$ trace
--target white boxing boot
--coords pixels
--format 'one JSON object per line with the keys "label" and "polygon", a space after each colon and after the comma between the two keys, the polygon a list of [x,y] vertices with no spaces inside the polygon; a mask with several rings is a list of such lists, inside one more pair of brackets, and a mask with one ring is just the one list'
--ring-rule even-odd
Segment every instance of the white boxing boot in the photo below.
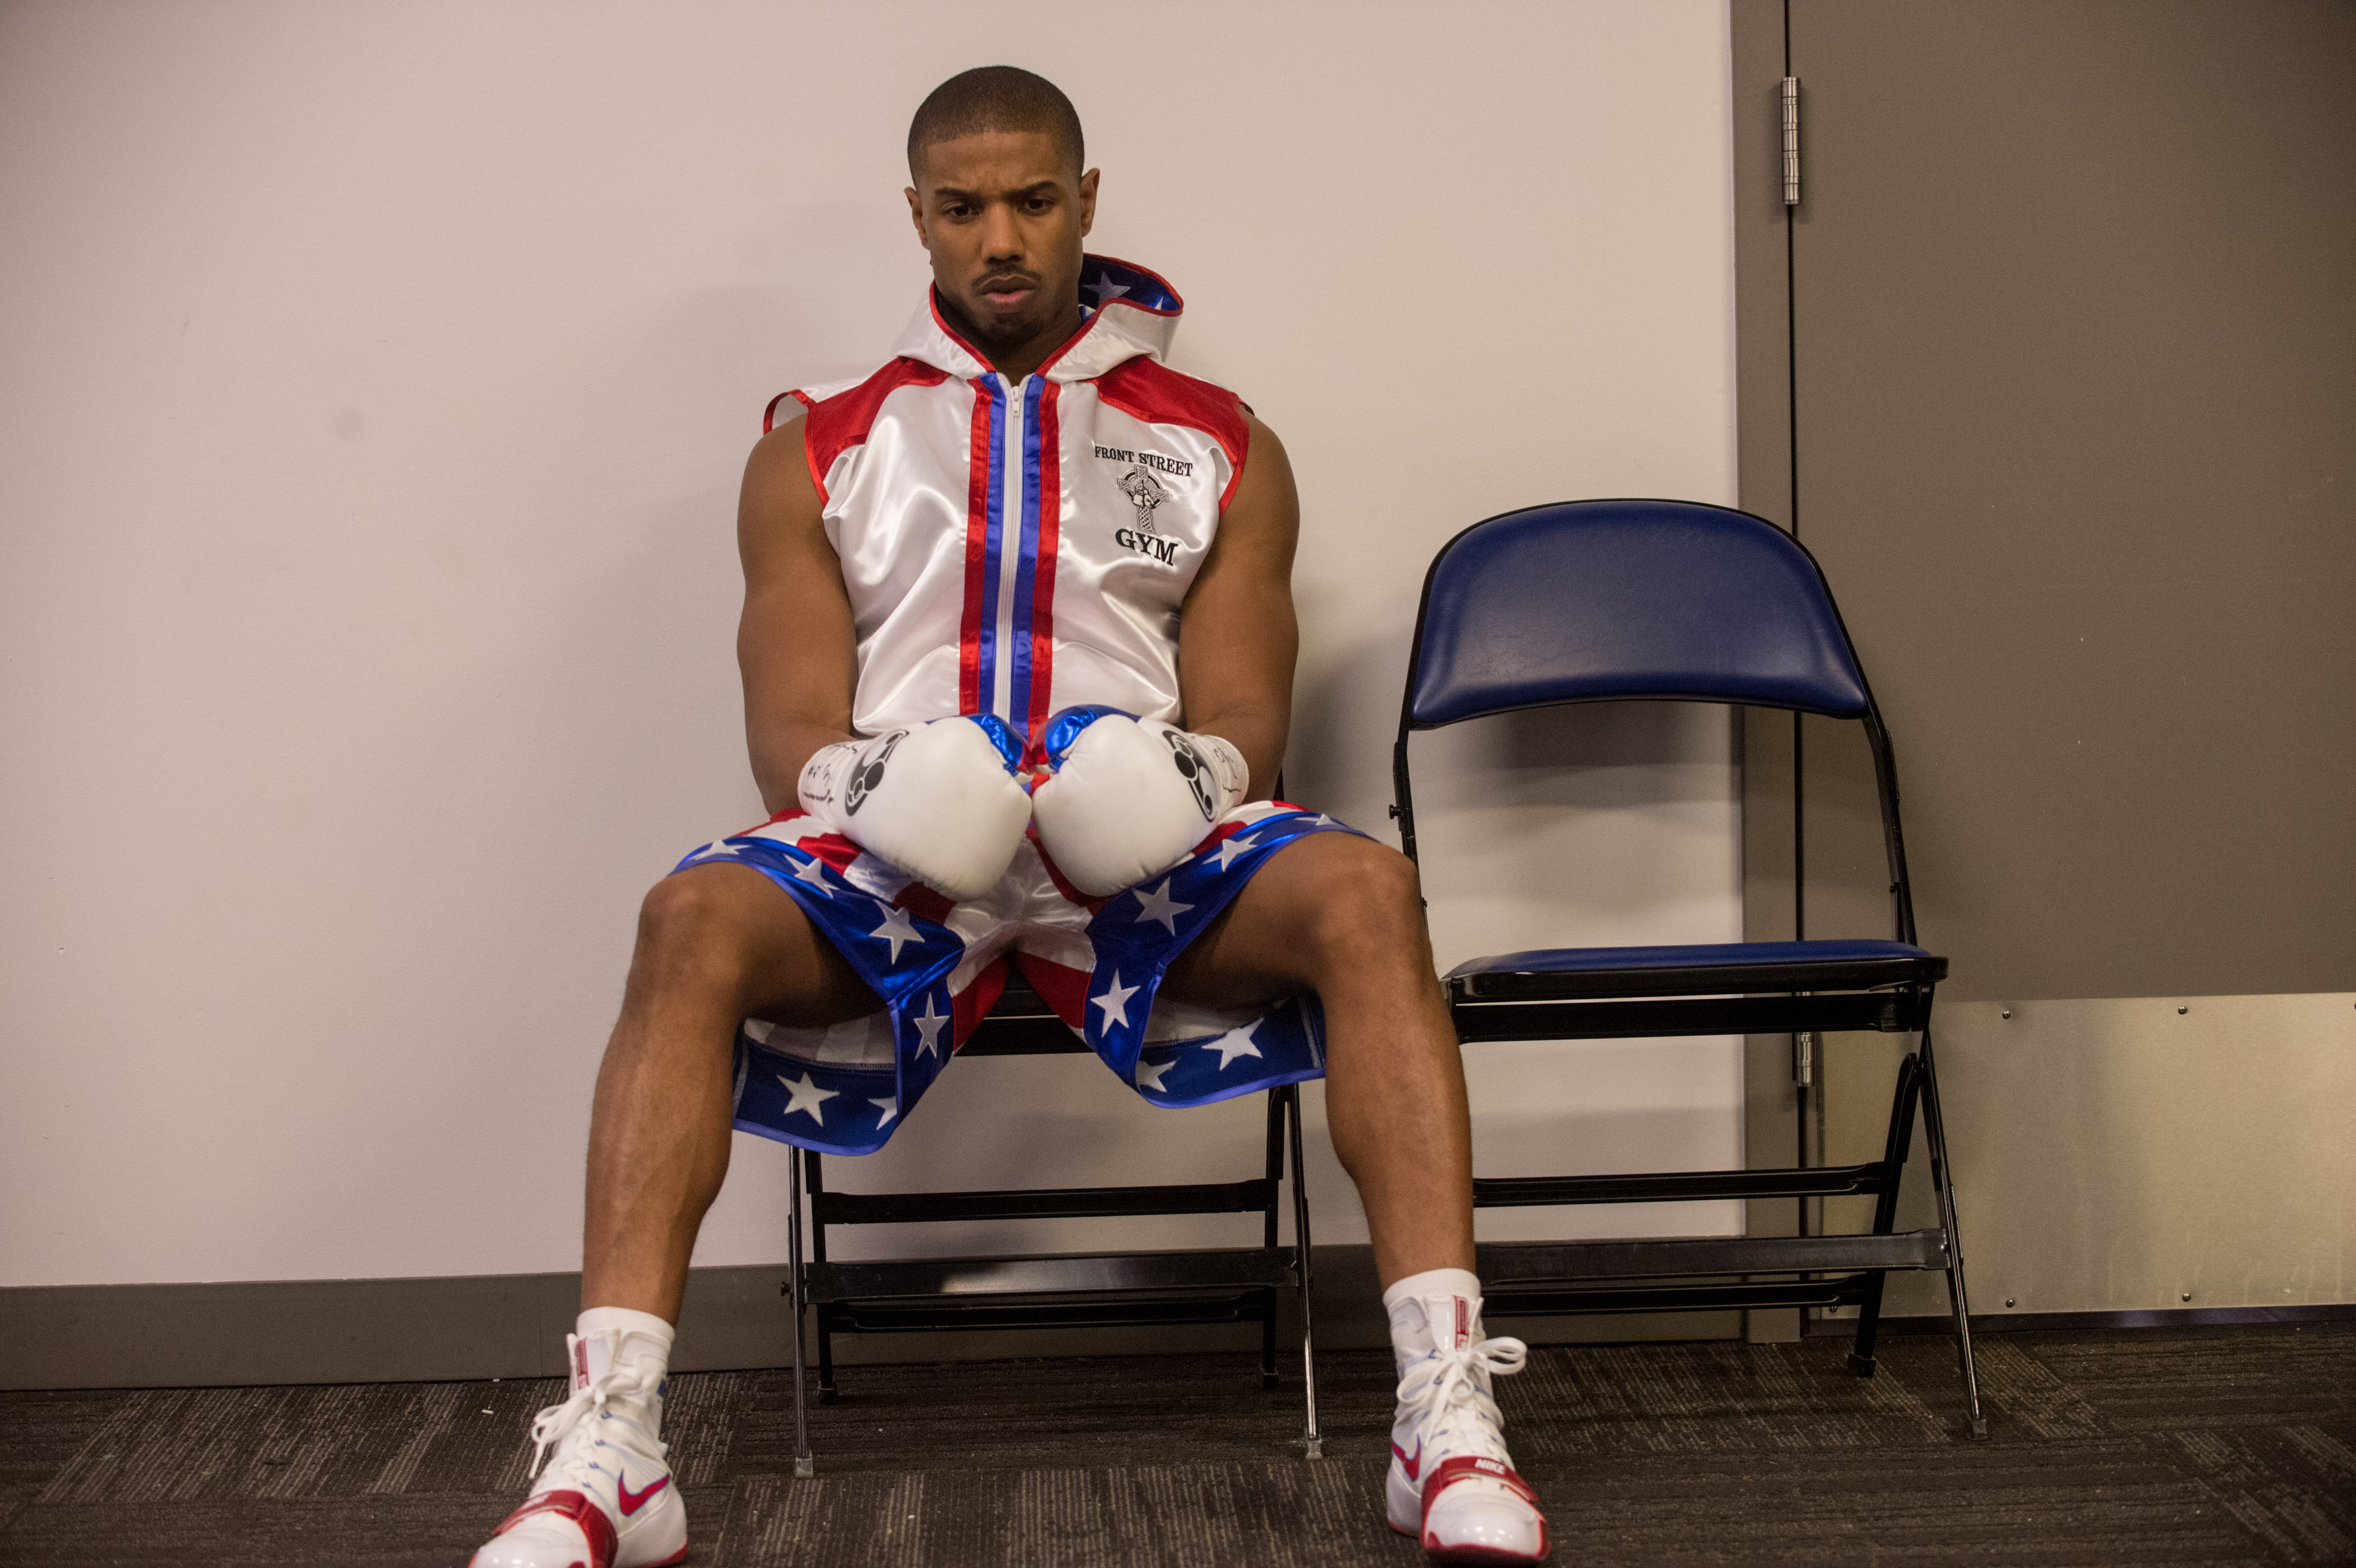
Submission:
{"label": "white boxing boot", "polygon": [[1237,749],[1225,740],[1098,705],[1065,709],[1051,718],[1033,748],[1047,771],[1033,785],[1031,812],[1040,843],[1066,880],[1090,897],[1108,897],[1170,869],[1188,855],[1248,792],[1248,766]]}
{"label": "white boxing boot", "polygon": [[566,1337],[572,1377],[569,1399],[540,1412],[532,1425],[536,1484],[525,1501],[472,1558],[471,1568],[650,1568],[684,1562],[688,1552],[686,1520],[659,1433],[671,1327],[658,1317],[620,1308],[594,1308],[581,1315],[580,1332]]}
{"label": "white boxing boot", "polygon": [[1014,774],[1023,749],[1001,719],[982,715],[947,718],[822,748],[807,762],[798,782],[798,798],[805,810],[870,852],[957,902],[979,897],[1005,873],[1031,823],[1031,798]]}
{"label": "white boxing boot", "polygon": [[1430,1562],[1452,1564],[1524,1564],[1542,1562],[1550,1551],[1546,1524],[1534,1490],[1512,1467],[1492,1386],[1493,1376],[1522,1371],[1527,1349],[1520,1339],[1483,1337],[1478,1281],[1468,1270],[1434,1270],[1398,1282],[1384,1294],[1400,1375],[1387,1488],[1387,1518],[1394,1530],[1418,1537]]}

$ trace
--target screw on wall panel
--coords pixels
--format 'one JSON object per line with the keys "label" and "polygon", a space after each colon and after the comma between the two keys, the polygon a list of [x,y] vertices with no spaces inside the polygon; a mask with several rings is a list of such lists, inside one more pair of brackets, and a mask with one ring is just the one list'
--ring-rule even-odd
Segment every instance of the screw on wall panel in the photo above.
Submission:
{"label": "screw on wall panel", "polygon": [[2002,1019],[2010,1019],[2013,1015],[2011,1009],[2007,1008],[2002,1010],[2001,1015]]}
{"label": "screw on wall panel", "polygon": [[2192,1293],[2189,1292],[2180,1293],[2180,1300],[2188,1304],[2192,1298]]}
{"label": "screw on wall panel", "polygon": [[2185,1015],[2189,1013],[2189,1007],[2184,1006],[2180,1006],[2176,1009],[2179,1015]]}
{"label": "screw on wall panel", "polygon": [[2004,1304],[2007,1308],[2013,1308],[2016,1305],[2016,1298],[2008,1296]]}

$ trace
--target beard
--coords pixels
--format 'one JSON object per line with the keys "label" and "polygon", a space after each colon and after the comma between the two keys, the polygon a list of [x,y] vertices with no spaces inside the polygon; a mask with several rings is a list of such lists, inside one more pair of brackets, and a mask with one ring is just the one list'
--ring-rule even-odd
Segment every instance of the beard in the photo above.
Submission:
{"label": "beard", "polygon": [[1010,317],[977,311],[943,290],[936,290],[946,315],[975,346],[994,354],[1023,347],[1055,327],[1069,306],[1076,303],[1076,288],[1069,300],[1059,300],[1042,286],[1023,311]]}

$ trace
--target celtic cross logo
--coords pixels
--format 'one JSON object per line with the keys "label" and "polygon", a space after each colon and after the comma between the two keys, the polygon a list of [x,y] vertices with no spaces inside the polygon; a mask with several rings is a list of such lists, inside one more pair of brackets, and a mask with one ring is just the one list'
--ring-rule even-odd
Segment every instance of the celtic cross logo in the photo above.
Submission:
{"label": "celtic cross logo", "polygon": [[1141,533],[1154,533],[1153,512],[1167,497],[1167,491],[1151,474],[1139,467],[1133,467],[1118,481],[1120,489],[1127,495],[1137,513],[1137,527]]}

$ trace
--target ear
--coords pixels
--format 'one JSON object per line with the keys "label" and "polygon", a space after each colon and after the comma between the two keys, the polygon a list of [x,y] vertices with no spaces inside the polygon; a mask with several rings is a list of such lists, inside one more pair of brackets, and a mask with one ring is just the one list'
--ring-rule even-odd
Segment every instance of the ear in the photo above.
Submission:
{"label": "ear", "polygon": [[1079,184],[1081,235],[1085,238],[1092,229],[1099,184],[1101,169],[1090,169],[1084,174]]}
{"label": "ear", "polygon": [[917,191],[913,187],[906,187],[903,191],[908,204],[912,223],[922,245],[929,252],[930,247],[928,236],[926,232],[921,201]]}

